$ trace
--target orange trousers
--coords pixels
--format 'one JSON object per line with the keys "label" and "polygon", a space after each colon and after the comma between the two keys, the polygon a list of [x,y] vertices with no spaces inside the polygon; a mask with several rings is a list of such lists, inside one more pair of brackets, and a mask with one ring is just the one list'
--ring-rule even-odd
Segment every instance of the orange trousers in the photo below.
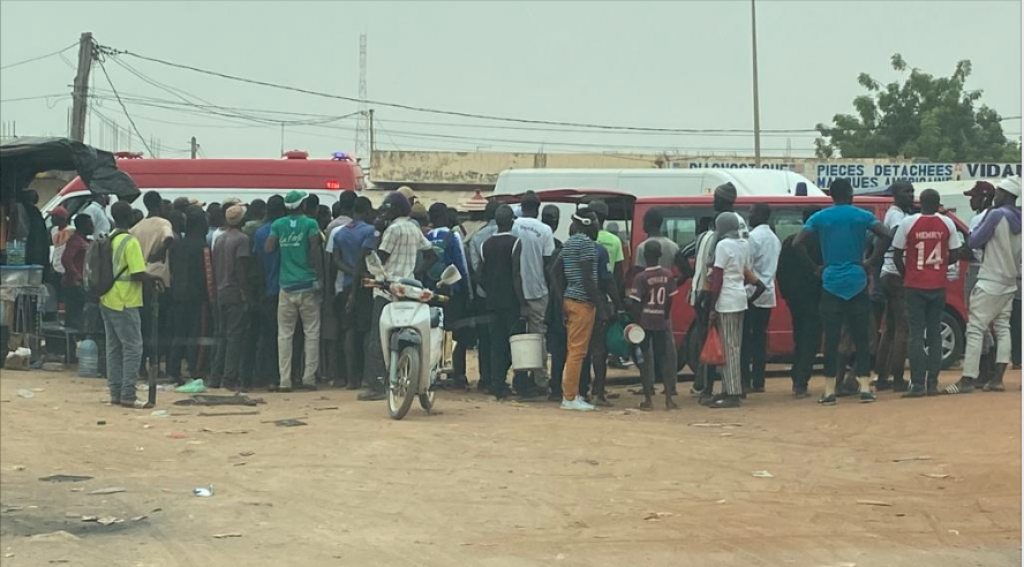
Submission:
{"label": "orange trousers", "polygon": [[574,400],[579,393],[579,382],[582,365],[587,355],[595,318],[596,310],[594,305],[565,298],[563,305],[566,320],[567,338],[567,353],[562,382],[563,398],[567,400]]}

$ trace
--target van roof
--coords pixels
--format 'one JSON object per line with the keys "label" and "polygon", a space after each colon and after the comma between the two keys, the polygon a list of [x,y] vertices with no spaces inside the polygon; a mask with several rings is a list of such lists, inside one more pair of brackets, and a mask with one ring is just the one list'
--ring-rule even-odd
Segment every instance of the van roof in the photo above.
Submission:
{"label": "van roof", "polygon": [[[358,190],[362,188],[362,172],[359,165],[350,161],[321,159],[119,159],[115,161],[119,169],[131,175],[140,189],[159,188],[252,188]],[[87,190],[81,178],[77,177],[60,191],[60,195]]]}
{"label": "van roof", "polygon": [[[831,197],[813,196],[802,197],[798,196],[777,195],[779,196],[738,196],[735,204],[742,205],[751,205],[757,203],[797,205],[803,204],[812,205],[826,204],[831,206],[832,202]],[[713,203],[713,195],[702,195],[700,196],[668,197],[647,197],[637,198],[636,205],[709,205]],[[892,204],[892,197],[860,197],[854,196],[854,204]]]}

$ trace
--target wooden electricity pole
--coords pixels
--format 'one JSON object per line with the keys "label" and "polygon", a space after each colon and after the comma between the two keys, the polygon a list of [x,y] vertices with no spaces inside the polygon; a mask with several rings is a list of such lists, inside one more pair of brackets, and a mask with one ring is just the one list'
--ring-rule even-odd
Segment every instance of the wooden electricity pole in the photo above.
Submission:
{"label": "wooden electricity pole", "polygon": [[191,159],[197,159],[198,144],[195,136],[192,136],[190,142],[190,149]]}
{"label": "wooden electricity pole", "polygon": [[83,32],[80,37],[77,72],[73,83],[73,98],[71,134],[72,139],[79,142],[84,142],[86,121],[88,110],[88,90],[89,78],[93,56],[93,40],[91,32]]}

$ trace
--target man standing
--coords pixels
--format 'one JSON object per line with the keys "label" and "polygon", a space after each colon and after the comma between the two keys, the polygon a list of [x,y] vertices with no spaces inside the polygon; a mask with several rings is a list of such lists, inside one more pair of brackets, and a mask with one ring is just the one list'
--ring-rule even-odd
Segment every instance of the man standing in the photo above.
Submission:
{"label": "man standing", "polygon": [[[160,280],[162,290],[170,289],[170,271],[166,260],[168,251],[175,238],[173,229],[170,222],[162,217],[163,201],[159,193],[155,191],[148,191],[142,199],[147,211],[147,217],[131,228],[130,233],[138,241],[145,259],[147,272]],[[160,297],[159,303],[165,306],[162,313],[155,312],[158,303],[157,291],[148,285],[144,287],[145,299],[141,314],[142,333],[144,342],[143,351],[143,365],[139,370],[140,374],[144,372],[147,360],[149,365],[159,367],[161,356],[164,350],[157,342],[160,337],[153,337],[153,318],[170,314],[165,310],[169,303],[168,298]],[[161,323],[158,317],[158,324],[162,330],[166,328],[166,315]]]}
{"label": "man standing", "polygon": [[521,286],[517,280],[519,274],[518,257],[520,251],[519,240],[510,233],[516,216],[509,205],[502,205],[494,212],[497,232],[483,243],[481,269],[491,330],[490,334],[492,351],[489,359],[492,365],[488,373],[491,379],[490,388],[497,399],[505,399],[512,393],[506,382],[506,376],[511,364],[511,356],[509,338],[521,310],[521,297],[516,288]]}
{"label": "man standing", "polygon": [[82,315],[86,297],[83,287],[84,262],[86,253],[89,243],[87,239],[93,232],[92,218],[86,214],[80,214],[75,216],[74,222],[75,230],[71,231],[70,237],[65,244],[61,259],[63,270],[61,282],[66,311],[65,324],[68,328],[82,330]]}
{"label": "man standing", "polygon": [[184,236],[173,243],[169,255],[169,263],[173,285],[171,292],[174,302],[179,307],[171,312],[170,320],[173,339],[167,366],[168,375],[179,385],[184,383],[181,374],[182,359],[187,361],[190,379],[199,378],[201,373],[199,355],[202,322],[210,307],[208,288],[206,257],[208,253],[206,238],[208,226],[205,212],[197,206],[187,205]]}
{"label": "man standing", "polygon": [[574,214],[570,238],[566,241],[562,251],[562,259],[565,281],[563,307],[566,322],[568,349],[562,384],[563,398],[560,409],[580,411],[591,411],[596,408],[579,397],[579,376],[587,353],[597,309],[601,304],[598,284],[597,253],[594,244],[597,232],[597,217],[590,211]]}
{"label": "man standing", "polygon": [[751,269],[765,287],[764,292],[756,299],[752,298],[756,290],[756,286],[747,286],[747,293],[751,298],[749,307],[744,316],[741,374],[744,392],[763,393],[765,388],[765,375],[768,340],[768,329],[772,310],[776,307],[775,278],[781,247],[781,243],[769,225],[772,210],[767,203],[757,203],[751,207],[750,218],[751,228],[748,239],[751,262]]}
{"label": "man standing", "polygon": [[[992,205],[995,193],[995,187],[987,181],[977,181],[973,187],[963,194],[970,197],[970,208],[975,214],[969,224],[969,233],[973,233],[980,225],[985,216],[984,214]],[[995,343],[991,328],[984,333],[980,359],[978,382],[983,383],[991,379],[995,369],[995,358],[996,354]],[[969,259],[964,289],[964,303],[969,313],[971,291],[976,287],[981,263],[984,255],[982,250],[970,250],[966,247],[961,255]]]}
{"label": "man standing", "polygon": [[320,291],[317,284],[323,271],[320,232],[316,221],[304,215],[302,204],[308,194],[304,191],[292,190],[285,198],[285,205],[290,215],[273,222],[264,250],[268,253],[280,250],[279,298],[277,315],[278,325],[278,344],[280,391],[289,392],[292,388],[292,341],[297,321],[301,320],[304,334],[305,366],[299,389],[316,390],[316,373],[319,363],[320,307]]}
{"label": "man standing", "polygon": [[339,274],[335,307],[341,326],[347,382],[346,386],[350,391],[361,387],[365,352],[366,336],[370,328],[373,305],[372,291],[362,286],[362,280],[366,272],[365,260],[376,244],[376,231],[367,221],[371,214],[371,203],[368,198],[360,196],[354,202],[351,221],[333,233],[333,259]]}
{"label": "man standing", "polygon": [[[960,240],[953,222],[943,215],[937,214],[941,198],[936,190],[926,189],[920,196],[922,212],[907,217],[898,227],[893,241],[895,266],[904,278],[903,286],[905,290],[909,331],[909,349],[911,376],[910,387],[903,397],[911,398],[937,394],[938,375],[941,369],[941,319],[945,304],[945,292],[947,284],[947,265],[957,262]],[[925,351],[925,336],[928,342],[927,359]]]}
{"label": "man standing", "polygon": [[447,382],[453,389],[464,390],[468,388],[468,379],[466,375],[466,359],[468,347],[472,340],[472,319],[468,317],[471,283],[461,232],[456,228],[450,227],[449,208],[443,203],[438,202],[431,205],[428,210],[430,229],[425,236],[431,243],[437,259],[427,269],[425,283],[428,287],[435,287],[445,268],[455,265],[461,276],[460,281],[451,286],[449,292],[449,300],[444,307],[444,328],[451,332],[456,345],[452,354],[452,370]]}
{"label": "man standing", "polygon": [[645,250],[647,245],[654,242],[658,242],[661,252],[657,263],[662,267],[671,270],[675,263],[676,256],[679,251],[678,245],[672,240],[663,235],[662,228],[664,217],[662,211],[656,208],[651,208],[645,214],[643,220],[643,228],[648,237],[638,246],[635,263],[638,268],[646,268],[650,267],[647,263]]}
{"label": "man standing", "polygon": [[261,269],[264,286],[257,311],[258,329],[256,360],[257,377],[261,385],[276,387],[279,382],[279,366],[277,334],[278,330],[277,315],[280,288],[279,284],[280,264],[280,255],[278,251],[266,252],[266,243],[270,236],[273,223],[287,214],[283,196],[273,195],[267,199],[266,217],[262,225],[256,230],[253,240],[253,252]]}
{"label": "man standing", "polygon": [[69,225],[70,215],[66,208],[59,206],[51,210],[49,214],[53,227],[51,230],[51,241],[52,247],[50,259],[50,264],[58,280],[64,272],[64,268],[62,264],[62,257],[66,244],[75,231]]}
{"label": "man standing", "polygon": [[87,214],[92,218],[95,236],[107,236],[110,232],[111,224],[106,214],[105,209],[109,204],[109,197],[106,195],[94,194],[90,194],[88,203],[78,214]]}
{"label": "man standing", "polygon": [[[794,348],[794,358],[791,370],[793,396],[798,399],[808,397],[807,387],[813,371],[813,365],[821,344],[822,335],[821,318],[819,307],[821,295],[821,280],[817,273],[823,262],[817,235],[807,235],[802,244],[805,249],[803,253],[797,253],[795,242],[798,234],[792,234],[782,243],[777,272],[778,286],[791,314]],[[805,224],[812,215],[818,211],[818,207],[811,207],[803,211],[803,220]]]}
{"label": "man standing", "polygon": [[860,391],[859,398],[862,403],[874,402],[876,398],[870,387],[870,357],[868,346],[870,303],[866,289],[868,280],[863,254],[868,230],[876,235],[881,243],[877,250],[888,249],[890,234],[871,213],[853,206],[853,189],[848,179],[840,178],[831,183],[830,192],[835,206],[819,211],[809,218],[794,242],[794,248],[810,262],[803,244],[809,236],[816,234],[819,238],[824,264],[822,272],[823,292],[819,307],[824,325],[826,349],[825,392],[818,402],[823,405],[836,405],[835,387],[838,376],[837,367],[839,345],[845,323],[856,348],[856,373]]}
{"label": "man standing", "polygon": [[[561,296],[556,297],[554,291],[557,287],[556,280],[561,281],[564,277],[561,271],[561,267],[555,265],[561,263],[560,256],[564,244],[557,238],[553,238],[555,249],[552,262],[545,273],[548,277],[549,293],[548,311],[545,320],[547,331],[545,339],[545,345],[551,357],[551,364],[548,401],[560,402],[562,398],[562,379],[567,351],[566,335]],[[543,207],[541,214],[541,221],[550,228],[553,234],[557,232],[560,222],[560,210],[557,205],[550,204]]]}
{"label": "man standing", "polygon": [[136,398],[135,382],[142,355],[141,317],[140,312],[143,305],[143,282],[152,282],[157,286],[161,285],[159,278],[146,272],[145,262],[138,240],[128,233],[132,223],[133,209],[127,202],[119,201],[113,205],[112,209],[116,230],[111,236],[110,244],[112,253],[114,281],[111,289],[100,298],[100,308],[105,330],[107,369],[107,378],[111,404],[132,408],[140,408],[146,405]]}
{"label": "man standing", "polygon": [[353,210],[357,196],[356,192],[351,190],[346,190],[340,195],[338,199],[332,206],[332,219],[325,228],[324,231],[328,238],[327,242],[330,243],[336,230],[352,222]]}
{"label": "man standing", "polygon": [[490,317],[486,291],[483,284],[484,275],[482,267],[483,256],[482,254],[483,246],[489,238],[498,232],[495,215],[499,205],[495,200],[489,200],[483,210],[485,225],[467,239],[467,253],[469,257],[469,266],[474,287],[473,310],[476,325],[478,341],[478,363],[480,376],[477,386],[478,391],[491,393],[491,355],[492,347],[490,333]]}
{"label": "man standing", "polygon": [[946,394],[971,393],[974,389],[974,381],[979,375],[979,362],[984,332],[990,325],[995,329],[997,351],[995,375],[985,387],[986,391],[1004,391],[1003,377],[1011,357],[1011,336],[1009,322],[1014,296],[1020,284],[1021,274],[1021,212],[1015,205],[1021,191],[1020,176],[1002,179],[997,187],[992,209],[987,210],[977,228],[971,232],[967,245],[974,250],[982,250],[984,254],[978,274],[977,284],[971,292],[968,318],[966,346],[962,379],[944,389]]}
{"label": "man standing", "polygon": [[246,305],[255,299],[248,296],[248,287],[251,252],[251,244],[248,237],[240,230],[244,217],[244,208],[239,205],[233,205],[225,211],[225,231],[218,237],[212,255],[217,292],[217,307],[221,324],[219,328],[218,347],[211,377],[211,387],[217,388],[221,386],[238,391],[252,388],[252,376],[240,376],[240,369],[244,363],[245,346],[243,341],[247,325],[246,316]]}
{"label": "man standing", "polygon": [[[891,387],[897,392],[906,390],[906,382],[903,377],[906,359],[907,335],[907,310],[903,279],[896,268],[894,261],[894,250],[890,245],[885,253],[879,282],[885,301],[884,331],[878,344],[876,364],[877,379],[875,386],[876,390],[886,390]],[[894,203],[886,212],[883,223],[884,228],[892,235],[901,223],[909,214],[914,201],[914,188],[910,182],[900,181],[892,185]],[[891,375],[893,384],[888,383]]]}
{"label": "man standing", "polygon": [[623,290],[623,273],[622,264],[625,258],[624,256],[622,242],[618,235],[606,230],[604,226],[609,216],[609,208],[606,202],[598,200],[589,204],[588,208],[596,214],[598,221],[598,229],[596,241],[608,251],[607,271],[611,273],[617,290]]}
{"label": "man standing", "polygon": [[[545,276],[546,270],[549,266],[554,253],[554,239],[551,229],[539,220],[541,202],[538,196],[531,191],[524,196],[521,202],[522,216],[514,222],[511,234],[519,239],[521,248],[520,265],[520,275],[523,295],[525,302],[521,315],[527,319],[527,332],[545,335],[547,330],[545,320],[549,298],[547,282]],[[520,394],[526,397],[540,395],[548,387],[547,360],[546,348],[542,348],[542,354],[544,367],[534,373],[533,388]]]}
{"label": "man standing", "polygon": [[[405,278],[414,279],[417,274],[417,262],[421,259],[420,266],[430,266],[436,258],[431,243],[426,238],[418,225],[409,218],[411,207],[408,200],[403,194],[396,191],[389,194],[382,205],[381,212],[382,219],[386,224],[379,242],[377,253],[389,278],[398,279]],[[386,369],[379,330],[379,323],[383,310],[388,304],[385,294],[379,290],[374,290],[373,311],[363,378],[368,388],[357,397],[361,401],[377,401],[386,399],[385,384]]]}

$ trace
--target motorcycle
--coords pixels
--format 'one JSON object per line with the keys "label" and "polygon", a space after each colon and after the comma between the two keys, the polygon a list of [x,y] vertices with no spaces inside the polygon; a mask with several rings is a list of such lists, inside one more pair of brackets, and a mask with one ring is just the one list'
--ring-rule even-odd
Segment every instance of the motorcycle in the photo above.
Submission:
{"label": "motorcycle", "polygon": [[[363,285],[383,292],[390,302],[382,312],[379,324],[380,338],[388,376],[386,387],[388,412],[392,419],[400,420],[408,413],[414,398],[418,397],[421,407],[429,413],[434,406],[435,394],[433,387],[438,383],[442,368],[442,344],[444,336],[443,305],[449,298],[413,279],[393,278],[387,274],[378,256],[374,253],[367,256],[366,265],[373,278],[364,280]],[[438,288],[452,285],[461,280],[461,275],[456,267],[448,266],[439,277]]]}

